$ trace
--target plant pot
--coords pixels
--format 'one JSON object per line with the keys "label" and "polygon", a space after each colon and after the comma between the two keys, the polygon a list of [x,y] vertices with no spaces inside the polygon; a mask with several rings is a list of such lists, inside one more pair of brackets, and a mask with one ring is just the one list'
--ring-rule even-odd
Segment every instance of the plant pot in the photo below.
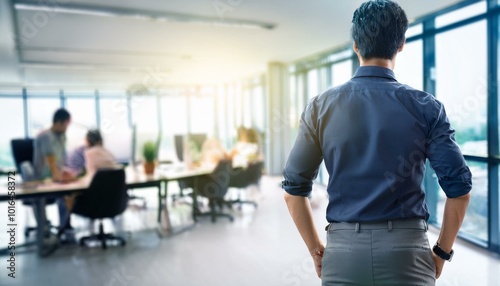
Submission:
{"label": "plant pot", "polygon": [[144,170],[145,174],[151,175],[154,174],[155,166],[156,165],[155,162],[144,162]]}

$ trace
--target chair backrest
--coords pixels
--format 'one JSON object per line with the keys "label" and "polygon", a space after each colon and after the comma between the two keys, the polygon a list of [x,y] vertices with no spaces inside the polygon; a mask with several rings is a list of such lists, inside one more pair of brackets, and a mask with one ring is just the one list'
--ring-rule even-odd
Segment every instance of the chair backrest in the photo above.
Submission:
{"label": "chair backrest", "polygon": [[28,161],[32,163],[33,163],[34,141],[32,138],[27,138],[25,139],[15,139],[11,140],[11,147],[12,153],[16,167],[17,171],[21,173],[20,164],[23,162]]}
{"label": "chair backrest", "polygon": [[73,207],[73,212],[93,219],[108,218],[114,217],[120,214],[126,209],[128,200],[127,190],[125,180],[125,173],[124,169],[100,169],[95,174],[88,189],[78,196]]}
{"label": "chair backrest", "polygon": [[263,174],[262,174],[264,167],[264,162],[262,161],[258,161],[250,164],[249,163],[248,170],[248,175],[250,184],[258,184]]}
{"label": "chair backrest", "polygon": [[231,170],[231,160],[221,160],[210,175],[204,176],[196,180],[197,183],[195,188],[198,194],[208,198],[223,198],[226,194],[229,187],[230,178]]}
{"label": "chair backrest", "polygon": [[264,161],[257,161],[249,164],[246,169],[239,168],[232,171],[230,179],[230,187],[241,188],[245,188],[249,186],[258,184],[262,176],[262,172],[264,165]]}

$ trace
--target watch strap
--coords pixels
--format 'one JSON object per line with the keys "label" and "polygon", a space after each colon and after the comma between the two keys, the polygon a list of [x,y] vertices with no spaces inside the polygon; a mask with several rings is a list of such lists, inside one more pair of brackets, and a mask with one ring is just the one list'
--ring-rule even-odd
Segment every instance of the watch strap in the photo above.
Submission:
{"label": "watch strap", "polygon": [[453,248],[450,253],[445,252],[439,245],[437,242],[432,249],[433,251],[436,255],[444,260],[451,261],[451,257],[452,258],[454,253]]}

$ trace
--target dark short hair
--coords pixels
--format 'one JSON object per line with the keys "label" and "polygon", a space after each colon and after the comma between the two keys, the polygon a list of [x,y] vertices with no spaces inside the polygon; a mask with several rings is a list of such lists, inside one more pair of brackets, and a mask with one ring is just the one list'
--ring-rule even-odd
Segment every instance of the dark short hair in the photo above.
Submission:
{"label": "dark short hair", "polygon": [[69,120],[70,120],[70,114],[66,109],[62,108],[59,109],[55,111],[53,118],[53,124],[60,122],[63,123]]}
{"label": "dark short hair", "polygon": [[354,13],[352,21],[352,27],[351,31],[352,37],[358,48],[362,58],[367,59],[376,58],[391,59],[397,54],[398,50],[403,44],[405,40],[405,34],[408,28],[408,19],[403,9],[396,2],[388,0],[372,0],[362,4]]}
{"label": "dark short hair", "polygon": [[95,129],[92,129],[87,132],[86,138],[89,143],[91,147],[98,145],[101,145],[103,140],[101,134],[99,130]]}

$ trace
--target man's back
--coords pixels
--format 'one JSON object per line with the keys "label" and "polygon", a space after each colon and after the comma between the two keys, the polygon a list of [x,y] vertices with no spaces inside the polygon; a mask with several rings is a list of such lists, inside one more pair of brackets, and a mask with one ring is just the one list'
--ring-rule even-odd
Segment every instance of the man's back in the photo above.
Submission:
{"label": "man's back", "polygon": [[[334,88],[311,100],[300,120],[308,127],[309,135],[315,139],[330,176],[328,187],[329,203],[327,214],[327,221],[373,221],[412,218],[428,219],[429,215],[425,201],[425,194],[421,187],[425,166],[425,160],[429,157],[440,177],[455,177],[468,173],[468,168],[462,162],[458,169],[456,162],[442,162],[443,157],[453,158],[459,150],[454,141],[449,138],[443,141],[443,137],[452,136],[452,130],[446,117],[442,104],[431,95],[397,82],[392,70],[381,67],[368,66],[360,67],[353,78],[345,84]],[[302,169],[301,162],[286,167],[285,172],[295,173],[294,168]],[[300,155],[309,159],[312,155]],[[309,160],[303,164],[310,164]]]}
{"label": "man's back", "polygon": [[[409,218],[427,218],[428,214],[422,206],[424,202],[424,193],[420,186],[423,175],[425,158],[425,142],[430,130],[430,121],[435,122],[439,105],[431,95],[412,89],[397,82],[391,70],[379,67],[365,67],[360,69],[352,80],[341,86],[328,91],[316,99],[317,109],[317,131],[326,166],[330,175],[328,190],[330,197],[330,213],[329,221],[358,221]],[[406,162],[411,162],[414,170],[411,170]],[[379,209],[392,210],[384,213]]]}

